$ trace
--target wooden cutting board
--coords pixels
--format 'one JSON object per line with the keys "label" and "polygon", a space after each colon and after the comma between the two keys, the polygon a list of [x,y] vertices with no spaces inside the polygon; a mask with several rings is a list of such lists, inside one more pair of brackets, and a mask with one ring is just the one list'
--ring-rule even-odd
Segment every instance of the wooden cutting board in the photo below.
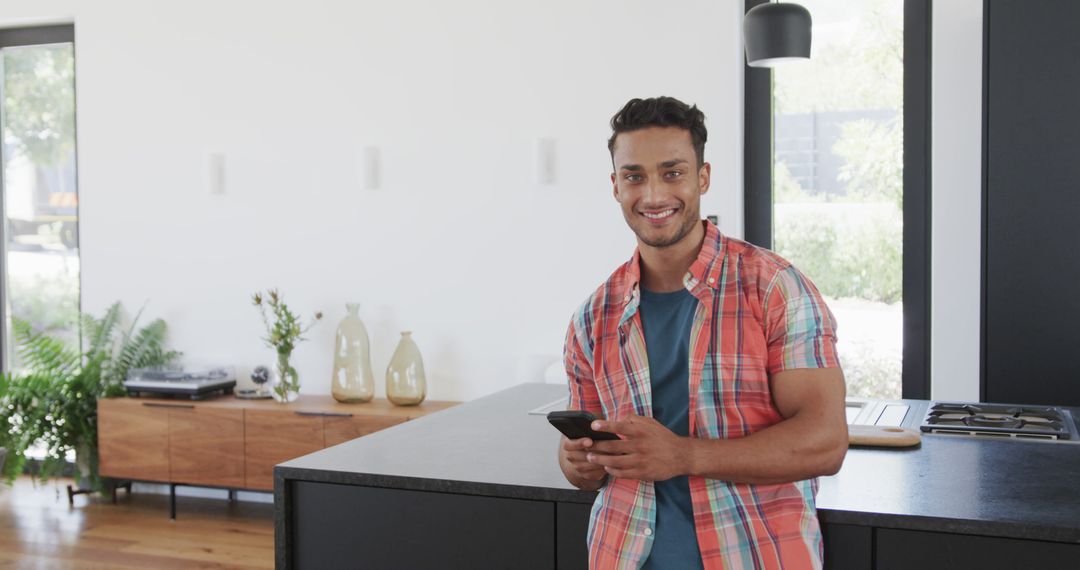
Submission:
{"label": "wooden cutting board", "polygon": [[898,427],[859,425],[849,425],[849,445],[895,447],[908,447],[918,445],[921,441],[921,436],[918,430]]}

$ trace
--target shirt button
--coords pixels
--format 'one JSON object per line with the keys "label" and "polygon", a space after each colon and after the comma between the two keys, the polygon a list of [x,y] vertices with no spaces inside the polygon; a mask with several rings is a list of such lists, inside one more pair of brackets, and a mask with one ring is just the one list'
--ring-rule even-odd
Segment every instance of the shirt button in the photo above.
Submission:
{"label": "shirt button", "polygon": [[644,531],[644,535],[646,536],[650,536],[654,533],[653,532],[651,528],[646,528]]}
{"label": "shirt button", "polygon": [[708,283],[710,284],[714,284],[715,282],[715,278],[710,277],[709,279],[708,277]]}

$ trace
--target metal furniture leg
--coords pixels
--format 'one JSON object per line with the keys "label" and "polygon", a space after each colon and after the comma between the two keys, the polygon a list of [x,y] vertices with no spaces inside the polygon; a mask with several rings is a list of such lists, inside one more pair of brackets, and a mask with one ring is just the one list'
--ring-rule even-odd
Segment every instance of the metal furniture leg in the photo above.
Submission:
{"label": "metal furniture leg", "polygon": [[132,486],[132,481],[128,480],[124,480],[110,479],[109,486],[111,490],[113,504],[117,504],[117,497],[119,489],[124,489],[130,497]]}

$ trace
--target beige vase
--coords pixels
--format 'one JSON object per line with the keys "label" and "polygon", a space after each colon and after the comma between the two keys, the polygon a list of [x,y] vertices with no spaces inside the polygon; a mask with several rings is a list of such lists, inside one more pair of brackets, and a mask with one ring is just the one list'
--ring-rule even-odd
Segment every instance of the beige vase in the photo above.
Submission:
{"label": "beige vase", "polygon": [[347,313],[338,326],[335,338],[334,361],[332,381],[332,395],[337,401],[345,403],[360,403],[370,401],[374,395],[374,378],[371,365],[369,336],[362,321],[358,316],[359,304],[346,304]]}
{"label": "beige vase", "polygon": [[386,384],[387,398],[393,403],[401,406],[416,405],[422,402],[426,395],[426,380],[423,363],[419,349],[411,337],[411,331],[402,331],[402,336],[387,368],[386,377]]}

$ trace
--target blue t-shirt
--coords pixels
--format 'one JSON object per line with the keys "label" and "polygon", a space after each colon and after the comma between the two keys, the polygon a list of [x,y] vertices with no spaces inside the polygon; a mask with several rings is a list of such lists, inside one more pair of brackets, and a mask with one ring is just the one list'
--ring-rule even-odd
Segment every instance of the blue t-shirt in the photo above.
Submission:
{"label": "blue t-shirt", "polygon": [[[651,381],[653,417],[677,435],[689,436],[689,340],[694,313],[699,301],[685,289],[667,293],[657,293],[641,288],[640,316],[643,328]],[[655,482],[656,502],[656,519],[651,550],[643,568],[655,570],[703,568],[694,523],[689,485],[687,476],[679,476],[668,480]]]}

